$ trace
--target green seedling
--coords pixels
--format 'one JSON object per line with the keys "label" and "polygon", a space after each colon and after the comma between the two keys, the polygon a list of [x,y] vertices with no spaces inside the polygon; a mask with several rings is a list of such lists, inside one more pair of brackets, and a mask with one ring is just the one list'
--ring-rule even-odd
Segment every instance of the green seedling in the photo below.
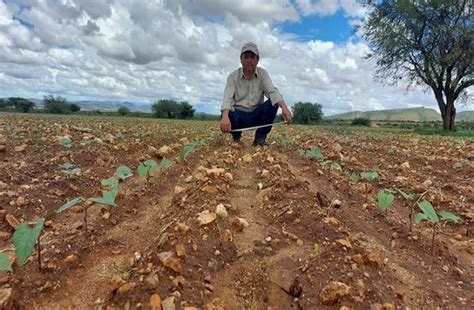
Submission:
{"label": "green seedling", "polygon": [[185,160],[187,155],[192,152],[195,148],[206,145],[205,144],[205,142],[201,141],[196,141],[187,145],[182,148],[179,154],[179,158],[182,162],[183,161]]}
{"label": "green seedling", "polygon": [[352,172],[349,176],[350,181],[352,182],[356,182],[361,179],[360,174],[356,173],[357,172]]}
{"label": "green seedling", "polygon": [[366,171],[368,172],[363,172],[360,174],[361,180],[362,178],[365,182],[365,202],[368,203],[368,183],[378,179],[378,173],[373,171]]}
{"label": "green seedling", "polygon": [[160,167],[168,169],[169,168],[173,166],[173,161],[170,160],[166,158],[163,158],[159,165]]}
{"label": "green seedling", "polygon": [[149,159],[139,164],[139,165],[137,168],[137,174],[140,176],[148,175],[149,173],[158,167],[158,165],[155,160],[151,159]]}
{"label": "green seedling", "polygon": [[117,206],[115,203],[116,195],[118,194],[119,190],[119,185],[117,184],[113,186],[111,190],[105,191],[102,193],[102,197],[92,198],[90,199],[94,202],[100,204],[106,205],[111,207],[115,207]]}
{"label": "green seedling", "polygon": [[103,179],[101,182],[102,186],[106,187],[110,186],[111,187],[116,187],[114,186],[118,185],[119,181],[115,176],[113,176],[106,179]]}
{"label": "green seedling", "polygon": [[173,161],[170,160],[164,157],[160,163],[161,164],[157,164],[155,160],[151,159],[146,160],[137,167],[137,174],[140,176],[146,176],[147,182],[149,182],[149,177],[151,172],[157,168],[163,168],[167,169],[171,167],[173,165]]}
{"label": "green seedling", "polygon": [[66,137],[62,137],[59,141],[59,144],[67,148],[71,148],[73,144],[72,140],[71,139]]}
{"label": "green seedling", "polygon": [[454,214],[450,212],[446,211],[442,211],[438,213],[436,211],[428,200],[424,200],[417,203],[422,212],[415,214],[415,221],[418,225],[420,222],[427,221],[432,224],[433,231],[432,235],[431,250],[433,256],[434,250],[434,243],[437,232],[441,230],[442,224],[451,221],[456,223],[461,221],[461,218]]}
{"label": "green seedling", "polygon": [[0,253],[0,271],[13,271],[12,268],[12,264],[9,259],[7,255],[4,253]]}
{"label": "green seedling", "polygon": [[317,254],[319,253],[320,247],[318,243],[314,243],[313,246],[313,251]]}
{"label": "green seedling", "polygon": [[61,171],[68,176],[70,176],[79,175],[81,172],[81,168],[75,166],[75,165],[69,163],[65,163],[58,166],[62,169]]}
{"label": "green seedling", "polygon": [[124,137],[123,133],[119,132],[116,136],[116,139],[120,141],[124,141],[125,139],[125,135]]}
{"label": "green seedling", "polygon": [[13,235],[13,241],[15,248],[16,255],[19,266],[24,265],[34,249],[35,245],[37,245],[38,257],[38,266],[41,271],[41,245],[40,240],[45,221],[46,221],[69,209],[82,201],[82,197],[78,197],[70,201],[69,201],[56,210],[47,213],[44,217],[39,219],[36,223],[30,225],[30,223],[24,222],[17,227]]}
{"label": "green seedling", "polygon": [[318,147],[313,147],[309,150],[305,150],[301,149],[299,150],[299,154],[307,158],[316,158],[320,160],[324,160],[324,157]]}
{"label": "green seedling", "polygon": [[377,196],[378,204],[379,208],[383,211],[387,210],[392,204],[395,198],[394,195],[385,189],[381,189],[380,191],[379,189]]}
{"label": "green seedling", "polygon": [[119,166],[116,170],[116,174],[119,178],[120,180],[124,180],[132,176],[133,176],[133,174],[130,168],[122,165],[123,166]]}
{"label": "green seedling", "polygon": [[456,170],[457,170],[463,167],[464,165],[464,161],[458,161],[460,162],[455,162],[457,163],[453,164],[452,168]]}

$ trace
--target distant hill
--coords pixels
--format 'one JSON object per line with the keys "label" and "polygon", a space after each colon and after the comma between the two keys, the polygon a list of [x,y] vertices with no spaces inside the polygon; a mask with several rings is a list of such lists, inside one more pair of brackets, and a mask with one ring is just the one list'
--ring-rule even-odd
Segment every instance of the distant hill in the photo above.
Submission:
{"label": "distant hill", "polygon": [[[325,117],[323,119],[334,120],[351,120],[355,118],[368,118],[375,121],[420,121],[424,122],[441,121],[441,117],[439,113],[432,109],[421,107],[417,108],[408,108],[400,109],[382,110],[362,112],[356,111]],[[474,111],[465,111],[463,112],[459,112],[456,116],[456,121],[460,121],[462,120],[470,122],[474,121]]]}
{"label": "distant hill", "polygon": [[[152,112],[151,108],[151,104],[145,103],[136,103],[124,101],[123,102],[117,101],[66,101],[69,103],[74,103],[80,106],[82,110],[86,110],[91,111],[95,110],[108,111],[115,111],[121,107],[127,107],[132,111],[143,112],[147,112],[151,113]],[[43,100],[41,99],[29,98],[25,98],[35,103],[37,106],[42,107],[43,105]]]}
{"label": "distant hill", "polygon": [[456,121],[474,122],[474,111],[465,111],[457,113],[456,117]]}

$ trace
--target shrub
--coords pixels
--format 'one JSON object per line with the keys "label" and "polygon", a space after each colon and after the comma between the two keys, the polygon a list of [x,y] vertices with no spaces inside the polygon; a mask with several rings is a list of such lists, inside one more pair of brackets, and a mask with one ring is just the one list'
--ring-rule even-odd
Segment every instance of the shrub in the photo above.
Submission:
{"label": "shrub", "polygon": [[356,118],[352,120],[351,124],[355,126],[365,126],[370,127],[371,125],[371,120],[367,118]]}

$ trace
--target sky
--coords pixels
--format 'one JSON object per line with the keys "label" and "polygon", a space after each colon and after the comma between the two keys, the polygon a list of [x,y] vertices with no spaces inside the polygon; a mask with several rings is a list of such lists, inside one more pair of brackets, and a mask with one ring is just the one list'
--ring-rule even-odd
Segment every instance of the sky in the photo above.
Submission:
{"label": "sky", "polygon": [[[240,49],[245,42],[252,41],[258,45],[260,53],[260,65],[267,70],[289,106],[299,101],[322,104],[324,115],[332,115],[346,112],[415,107],[438,108],[432,92],[417,88],[407,91],[405,85],[389,86],[373,80],[375,65],[363,57],[371,50],[354,29],[354,25],[360,24],[368,11],[355,0],[105,0],[0,0],[0,97],[18,97],[42,99],[44,95],[62,96],[69,101],[88,100],[104,101],[109,100],[152,104],[161,98],[190,102],[198,112],[219,113],[226,81],[228,74],[240,66]],[[463,106],[458,106],[458,111],[473,109],[472,100]]]}

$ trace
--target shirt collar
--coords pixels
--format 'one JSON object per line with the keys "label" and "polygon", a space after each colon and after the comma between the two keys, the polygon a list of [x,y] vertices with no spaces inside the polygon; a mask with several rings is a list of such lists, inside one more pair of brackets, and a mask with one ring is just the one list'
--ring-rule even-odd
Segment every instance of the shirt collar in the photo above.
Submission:
{"label": "shirt collar", "polygon": [[[243,79],[245,78],[244,73],[242,68],[240,68],[240,78]],[[255,71],[254,76],[258,78],[258,66]]]}

